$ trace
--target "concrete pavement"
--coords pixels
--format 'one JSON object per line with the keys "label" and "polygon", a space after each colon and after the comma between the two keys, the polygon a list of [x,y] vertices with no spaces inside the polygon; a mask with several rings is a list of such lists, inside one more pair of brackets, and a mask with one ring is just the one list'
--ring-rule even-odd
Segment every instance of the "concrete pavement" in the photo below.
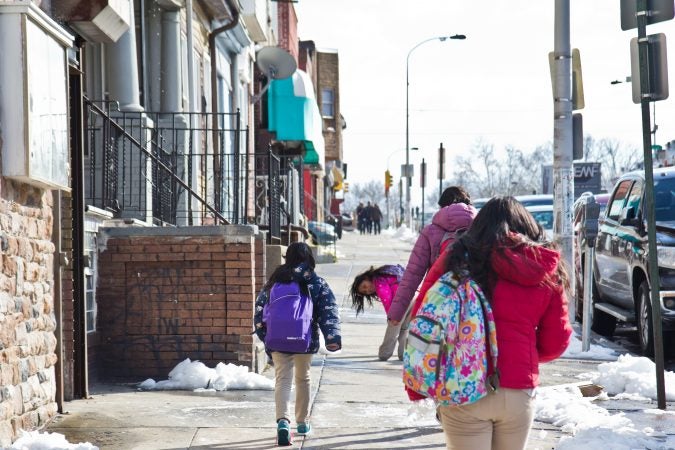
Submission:
{"label": "concrete pavement", "polygon": [[[294,447],[306,449],[445,449],[443,434],[434,417],[433,407],[410,404],[403,390],[400,375],[401,364],[396,358],[384,363],[377,359],[377,350],[385,329],[384,310],[378,305],[356,318],[346,297],[353,276],[371,265],[377,266],[386,263],[406,263],[412,245],[384,236],[361,236],[347,231],[337,246],[339,257],[338,264],[320,264],[316,271],[328,281],[342,305],[343,335],[343,351],[338,354],[315,356],[312,369],[312,389],[311,420],[314,432],[307,438],[295,438]],[[95,385],[90,399],[70,402],[65,405],[66,412],[51,422],[46,431],[63,433],[71,443],[88,441],[104,449],[260,449],[275,448],[274,400],[272,391],[236,391],[196,393],[189,391],[142,392],[129,385]],[[577,382],[576,374],[595,370],[596,362],[572,360],[562,360],[542,367],[543,385]],[[562,433],[550,425],[535,422],[527,449],[553,449]],[[272,377],[272,371],[268,370],[265,375]]]}

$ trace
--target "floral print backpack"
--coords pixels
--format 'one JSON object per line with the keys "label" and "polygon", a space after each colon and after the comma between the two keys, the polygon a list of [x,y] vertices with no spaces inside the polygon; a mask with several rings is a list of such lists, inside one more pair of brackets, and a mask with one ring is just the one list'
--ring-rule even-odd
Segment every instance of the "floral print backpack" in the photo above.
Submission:
{"label": "floral print backpack", "polygon": [[[465,273],[459,275],[449,272],[441,277],[427,293],[417,314],[410,322],[408,339],[403,360],[403,381],[408,388],[443,405],[457,405],[473,403],[498,388],[497,357],[498,353],[495,324],[491,307],[478,284]],[[493,373],[488,376],[489,368]]]}

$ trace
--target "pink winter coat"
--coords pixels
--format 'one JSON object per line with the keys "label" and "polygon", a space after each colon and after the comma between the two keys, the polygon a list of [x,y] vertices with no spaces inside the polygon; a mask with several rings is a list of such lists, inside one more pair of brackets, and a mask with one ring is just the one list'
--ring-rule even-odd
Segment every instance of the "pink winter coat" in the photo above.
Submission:
{"label": "pink winter coat", "polygon": [[475,207],[462,203],[456,203],[443,208],[434,215],[431,223],[422,230],[415,244],[408,261],[403,277],[397,290],[388,313],[388,319],[401,321],[427,271],[439,255],[442,240],[446,232],[453,233],[469,227],[477,213]]}
{"label": "pink winter coat", "polygon": [[375,285],[376,294],[381,301],[386,313],[390,310],[391,303],[398,288],[398,284],[397,277],[392,275],[384,275],[386,276],[375,277],[373,281],[374,287]]}

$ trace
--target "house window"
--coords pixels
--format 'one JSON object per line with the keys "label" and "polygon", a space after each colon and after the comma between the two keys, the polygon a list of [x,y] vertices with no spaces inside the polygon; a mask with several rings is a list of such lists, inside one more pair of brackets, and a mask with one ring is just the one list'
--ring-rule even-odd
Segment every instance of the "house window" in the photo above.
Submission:
{"label": "house window", "polygon": [[87,333],[96,332],[96,315],[97,311],[96,302],[96,283],[97,267],[96,234],[91,231],[85,231],[84,236],[84,242],[85,252],[88,262],[84,269],[84,275],[86,327]]}
{"label": "house window", "polygon": [[95,293],[94,272],[90,268],[86,267],[84,272],[85,280],[86,317],[86,330],[88,333],[96,331],[96,310]]}
{"label": "house window", "polygon": [[323,88],[321,92],[321,112],[323,117],[330,117],[330,118],[334,117],[334,93],[333,89],[327,88]]}

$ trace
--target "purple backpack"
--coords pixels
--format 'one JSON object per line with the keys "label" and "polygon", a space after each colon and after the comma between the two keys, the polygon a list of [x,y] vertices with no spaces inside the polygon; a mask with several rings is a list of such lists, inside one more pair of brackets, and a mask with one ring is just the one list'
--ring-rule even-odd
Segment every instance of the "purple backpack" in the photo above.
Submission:
{"label": "purple backpack", "polygon": [[297,282],[289,283],[275,283],[270,290],[268,302],[263,311],[263,321],[266,326],[265,346],[268,350],[293,353],[306,353],[310,350],[312,336],[313,304],[311,297],[303,292]]}

